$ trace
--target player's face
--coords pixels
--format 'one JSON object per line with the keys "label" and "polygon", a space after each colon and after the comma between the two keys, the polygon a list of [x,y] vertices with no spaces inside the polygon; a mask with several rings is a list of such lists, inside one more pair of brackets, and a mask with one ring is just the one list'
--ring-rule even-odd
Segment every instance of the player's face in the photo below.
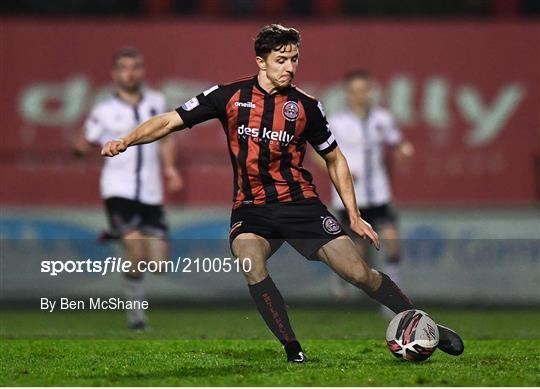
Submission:
{"label": "player's face", "polygon": [[122,57],[118,59],[112,74],[114,80],[118,87],[128,92],[137,92],[141,87],[144,77],[144,67],[142,58],[138,57]]}
{"label": "player's face", "polygon": [[265,60],[257,56],[257,59],[260,69],[266,72],[266,76],[276,88],[280,89],[290,85],[296,73],[298,65],[299,54],[298,47],[293,44],[289,44],[278,50],[274,50],[268,54]]}
{"label": "player's face", "polygon": [[354,78],[347,83],[346,88],[346,95],[347,101],[350,106],[357,107],[365,107],[369,105],[371,101],[372,96],[372,83],[370,80],[361,78]]}

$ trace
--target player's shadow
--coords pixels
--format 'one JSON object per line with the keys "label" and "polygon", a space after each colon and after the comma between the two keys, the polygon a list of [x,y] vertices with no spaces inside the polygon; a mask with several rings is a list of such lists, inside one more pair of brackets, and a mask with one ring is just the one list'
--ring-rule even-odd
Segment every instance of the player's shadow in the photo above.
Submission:
{"label": "player's shadow", "polygon": [[120,384],[124,381],[129,383],[139,380],[143,381],[148,380],[152,381],[157,380],[168,380],[172,379],[178,382],[178,385],[183,385],[183,381],[189,383],[191,379],[196,379],[195,385],[201,385],[200,380],[206,377],[210,377],[209,381],[216,381],[216,378],[231,377],[237,376],[241,377],[247,374],[262,373],[276,370],[276,364],[282,365],[286,363],[284,359],[283,353],[270,347],[261,349],[237,350],[223,350],[185,351],[185,353],[193,353],[193,359],[202,361],[217,358],[227,359],[227,363],[220,364],[219,370],[214,363],[207,366],[179,366],[169,370],[165,368],[150,372],[137,372],[129,374],[118,373],[118,371],[106,374],[78,375],[78,378],[93,380],[107,379],[115,382],[115,384]]}

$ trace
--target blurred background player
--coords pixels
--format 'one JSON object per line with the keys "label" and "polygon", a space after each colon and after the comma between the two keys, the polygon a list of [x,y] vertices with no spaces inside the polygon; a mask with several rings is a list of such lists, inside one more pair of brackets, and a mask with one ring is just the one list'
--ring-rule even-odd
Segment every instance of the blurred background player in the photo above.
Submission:
{"label": "blurred background player", "polygon": [[[168,230],[162,205],[163,197],[161,164],[170,191],[180,191],[184,183],[175,165],[173,140],[169,138],[157,143],[135,146],[118,158],[105,160],[102,170],[100,182],[101,192],[111,229],[108,234],[112,237],[121,239],[125,251],[126,259],[132,261],[132,268],[125,275],[125,292],[127,300],[142,300],[144,296],[141,273],[137,271],[136,263],[144,259],[160,261],[167,260],[169,248],[167,237]],[[116,86],[115,93],[106,100],[95,105],[85,123],[74,148],[76,155],[83,156],[94,145],[102,145],[111,140],[124,136],[139,124],[158,114],[166,111],[165,97],[159,92],[143,87],[144,75],[144,64],[142,55],[136,48],[126,47],[118,50],[113,57],[112,78]],[[127,314],[128,328],[133,329],[144,329],[147,325],[147,320],[143,310],[129,310]]]}
{"label": "blurred background player", "polygon": [[[387,164],[389,155],[386,151],[391,151],[391,156],[401,161],[412,156],[414,152],[412,144],[404,139],[390,112],[373,102],[373,81],[370,72],[366,70],[354,70],[344,76],[344,86],[346,98],[346,109],[329,117],[329,122],[338,143],[349,164],[354,183],[357,204],[362,217],[373,226],[384,242],[383,246],[385,257],[387,274],[399,284],[400,247],[396,213],[391,205],[391,190]],[[348,215],[338,194],[332,187],[332,205],[343,225],[348,225]],[[348,285],[340,280],[336,280],[334,292],[338,297],[345,297]],[[367,246],[364,241],[356,240],[364,256],[368,257]]]}

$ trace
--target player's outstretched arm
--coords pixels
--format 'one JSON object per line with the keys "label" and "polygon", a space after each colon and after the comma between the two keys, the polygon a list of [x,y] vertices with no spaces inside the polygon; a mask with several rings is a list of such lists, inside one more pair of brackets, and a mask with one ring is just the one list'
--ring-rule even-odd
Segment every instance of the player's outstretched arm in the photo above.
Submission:
{"label": "player's outstretched arm", "polygon": [[377,233],[372,229],[371,225],[362,219],[357,207],[356,199],[355,195],[353,182],[347,162],[339,147],[337,147],[329,153],[323,155],[330,178],[338,193],[348,213],[350,224],[350,228],[356,233],[363,238],[367,238],[379,249],[380,245]]}
{"label": "player's outstretched arm", "polygon": [[184,124],[179,114],[175,111],[171,111],[153,117],[136,128],[131,133],[124,137],[107,142],[103,147],[100,155],[112,157],[126,150],[130,146],[141,144],[150,143],[160,139],[172,132],[184,128]]}

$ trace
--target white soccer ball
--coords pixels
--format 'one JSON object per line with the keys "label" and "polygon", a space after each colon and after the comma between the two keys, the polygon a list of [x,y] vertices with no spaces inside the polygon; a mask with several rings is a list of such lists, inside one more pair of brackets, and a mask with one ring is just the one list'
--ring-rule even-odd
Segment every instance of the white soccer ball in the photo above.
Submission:
{"label": "white soccer ball", "polygon": [[400,313],[392,319],[388,326],[386,334],[386,339],[388,347],[393,354],[398,358],[410,361],[423,361],[430,357],[436,349],[439,342],[439,332],[436,324],[427,313],[420,310],[412,309]]}

